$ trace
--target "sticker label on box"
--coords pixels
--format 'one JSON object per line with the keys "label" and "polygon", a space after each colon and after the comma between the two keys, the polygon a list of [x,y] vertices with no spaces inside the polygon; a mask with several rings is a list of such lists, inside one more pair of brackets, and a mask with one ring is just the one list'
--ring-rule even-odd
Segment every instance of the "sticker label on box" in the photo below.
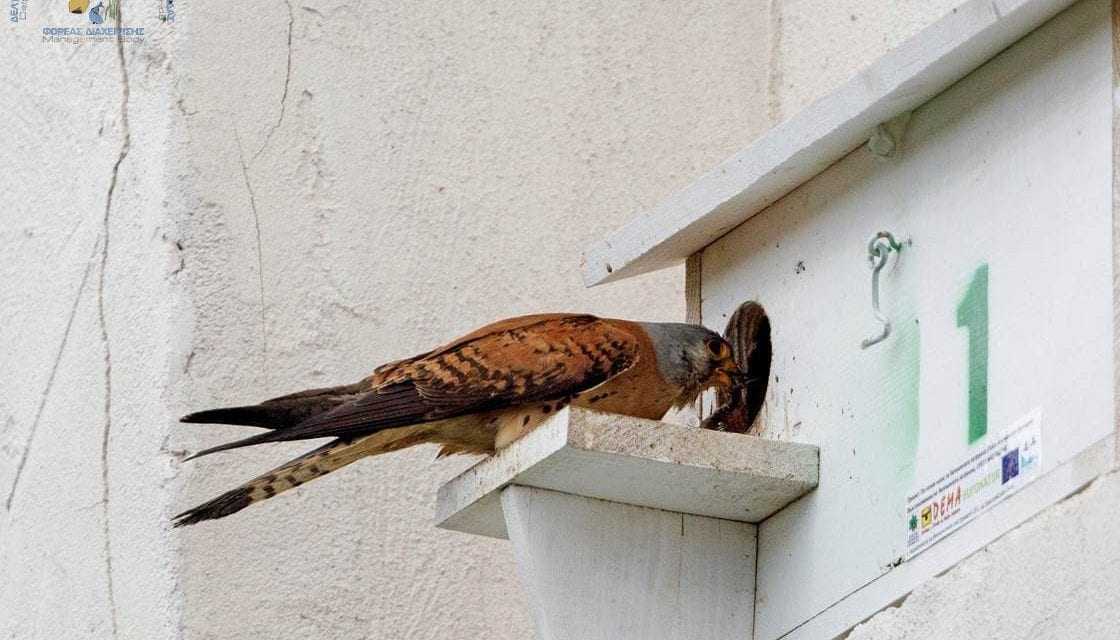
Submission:
{"label": "sticker label on box", "polygon": [[905,559],[910,559],[953,532],[990,507],[1002,501],[1036,478],[1041,472],[1041,411],[1036,409],[972,455],[965,461],[913,493],[907,498],[906,513],[906,525],[907,531]]}

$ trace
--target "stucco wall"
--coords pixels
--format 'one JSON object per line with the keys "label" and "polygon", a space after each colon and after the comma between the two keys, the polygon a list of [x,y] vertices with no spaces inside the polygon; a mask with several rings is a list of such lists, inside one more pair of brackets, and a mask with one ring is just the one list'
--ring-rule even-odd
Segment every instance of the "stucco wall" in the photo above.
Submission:
{"label": "stucco wall", "polygon": [[175,237],[180,210],[166,186],[176,135],[170,124],[170,58],[175,32],[155,33],[145,48],[121,50],[113,43],[75,45],[40,42],[39,27],[64,23],[65,11],[30,2],[28,23],[3,24],[0,109],[5,115],[0,156],[0,384],[0,638],[175,638],[181,618],[181,591],[176,580],[178,557],[165,519],[178,499],[175,465],[166,447],[175,401],[178,360],[189,340],[189,304],[183,297]]}
{"label": "stucco wall", "polygon": [[[171,531],[168,517],[298,452],[301,446],[275,446],[181,464],[184,453],[241,433],[235,428],[178,425],[173,418],[188,410],[261,399],[298,388],[356,379],[384,360],[416,352],[498,316],[565,308],[653,320],[683,317],[680,269],[591,290],[582,289],[576,263],[581,248],[687,182],[948,9],[952,2],[850,0],[827,5],[807,1],[700,4],[430,3],[409,5],[334,2],[230,3],[200,0],[182,4],[173,26],[137,14],[152,30],[141,46],[51,45],[40,42],[36,27],[61,20],[54,8],[32,2],[32,24],[6,25],[0,105],[14,120],[5,130],[0,266],[0,349],[4,370],[0,414],[0,498],[12,498],[0,513],[0,638],[246,638],[528,638],[531,626],[507,544],[436,530],[429,525],[435,487],[470,461],[433,462],[434,450],[421,449],[362,463],[224,521]],[[901,609],[879,615],[857,634],[907,634],[925,601],[916,594]],[[1094,515],[1109,494],[1103,489],[1076,498]],[[936,583],[958,596],[976,584],[947,580]]]}
{"label": "stucco wall", "polygon": [[[614,287],[586,290],[579,279],[580,249],[743,145],[771,124],[756,102],[766,89],[766,4],[731,2],[681,9],[661,3],[579,6],[553,2],[401,5],[331,2],[260,6],[207,1],[190,5],[190,61],[182,91],[192,181],[183,233],[185,272],[196,313],[184,409],[253,401],[299,388],[357,379],[381,362],[421,351],[494,318],[533,311],[573,309],[624,317],[676,320],[683,316],[682,273],[677,269]],[[507,544],[434,529],[431,522],[435,489],[470,460],[433,461],[435,450],[427,447],[361,463],[222,522],[182,531],[184,620],[187,637],[302,638],[314,633],[341,638],[527,638],[532,625]],[[307,448],[296,444],[212,457],[183,467],[186,486],[175,505],[187,507]],[[173,446],[190,450],[228,438],[236,429],[197,426],[174,429]]]}

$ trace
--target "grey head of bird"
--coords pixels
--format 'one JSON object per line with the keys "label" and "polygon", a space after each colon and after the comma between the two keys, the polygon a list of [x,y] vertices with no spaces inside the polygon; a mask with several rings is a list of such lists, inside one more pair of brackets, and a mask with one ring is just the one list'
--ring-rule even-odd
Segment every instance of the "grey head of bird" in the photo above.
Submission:
{"label": "grey head of bird", "polygon": [[700,393],[710,388],[725,392],[741,382],[746,377],[735,361],[730,344],[718,334],[702,326],[682,323],[640,323],[649,335],[656,353],[658,370],[662,376],[681,390],[673,405],[678,407],[691,403]]}

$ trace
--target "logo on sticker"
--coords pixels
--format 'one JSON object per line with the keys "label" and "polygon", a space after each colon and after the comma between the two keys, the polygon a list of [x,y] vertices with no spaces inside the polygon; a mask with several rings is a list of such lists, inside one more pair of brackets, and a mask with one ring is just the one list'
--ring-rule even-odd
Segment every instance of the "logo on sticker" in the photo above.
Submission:
{"label": "logo on sticker", "polygon": [[1004,455],[1002,459],[1002,479],[1001,484],[1005,484],[1012,479],[1018,476],[1020,471],[1019,460],[1019,449],[1015,448]]}

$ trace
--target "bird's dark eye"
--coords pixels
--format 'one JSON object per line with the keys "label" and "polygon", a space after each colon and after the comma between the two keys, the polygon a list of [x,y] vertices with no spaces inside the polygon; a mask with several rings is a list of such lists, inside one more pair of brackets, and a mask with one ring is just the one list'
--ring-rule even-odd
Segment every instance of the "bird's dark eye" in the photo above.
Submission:
{"label": "bird's dark eye", "polygon": [[706,347],[711,355],[716,358],[721,358],[727,355],[728,348],[725,342],[721,340],[713,338],[705,340]]}

